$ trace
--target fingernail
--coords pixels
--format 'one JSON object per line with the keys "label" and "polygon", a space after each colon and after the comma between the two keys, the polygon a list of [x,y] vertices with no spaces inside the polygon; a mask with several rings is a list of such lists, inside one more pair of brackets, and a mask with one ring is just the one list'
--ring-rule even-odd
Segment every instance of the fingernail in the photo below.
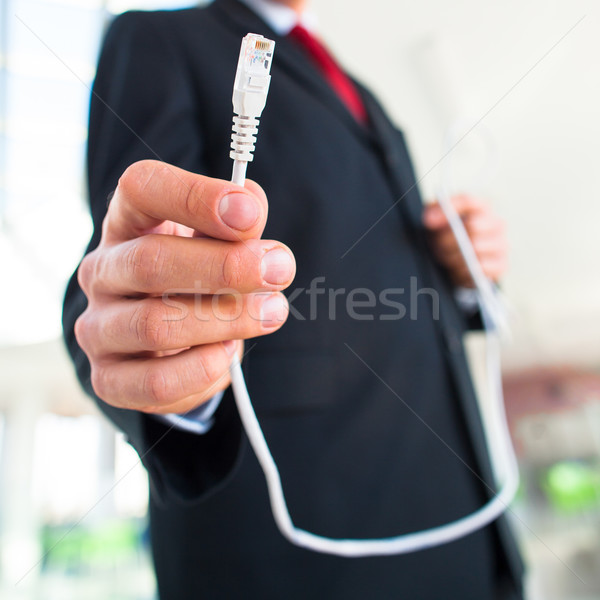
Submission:
{"label": "fingernail", "polygon": [[241,231],[245,231],[251,228],[257,222],[259,215],[259,208],[256,200],[251,197],[250,195],[236,192],[227,195],[222,198],[219,205],[219,214],[223,222],[231,228]]}
{"label": "fingernail", "polygon": [[280,285],[286,283],[292,278],[294,271],[294,261],[289,252],[281,248],[277,248],[267,252],[262,258],[261,269],[263,280],[267,283],[275,285]]}
{"label": "fingernail", "polygon": [[223,345],[226,352],[229,356],[233,355],[236,349],[237,345],[237,341],[235,340],[228,340],[223,342]]}
{"label": "fingernail", "polygon": [[279,294],[274,294],[276,295],[269,296],[262,304],[260,313],[263,326],[268,327],[273,327],[278,325],[287,319],[287,303],[284,297]]}

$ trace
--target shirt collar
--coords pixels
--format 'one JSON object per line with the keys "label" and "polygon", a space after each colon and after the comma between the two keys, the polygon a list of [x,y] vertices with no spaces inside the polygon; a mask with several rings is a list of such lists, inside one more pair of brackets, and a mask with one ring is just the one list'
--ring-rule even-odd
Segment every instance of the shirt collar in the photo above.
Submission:
{"label": "shirt collar", "polygon": [[301,25],[309,31],[313,32],[316,28],[316,15],[310,10],[306,10],[300,15],[290,7],[282,3],[275,0],[240,0],[265,21],[278,35],[285,36],[297,25]]}

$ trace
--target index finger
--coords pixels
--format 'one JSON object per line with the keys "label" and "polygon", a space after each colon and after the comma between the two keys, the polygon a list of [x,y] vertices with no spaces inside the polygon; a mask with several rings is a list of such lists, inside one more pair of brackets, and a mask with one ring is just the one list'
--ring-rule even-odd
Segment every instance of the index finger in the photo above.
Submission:
{"label": "index finger", "polygon": [[136,238],[152,231],[165,221],[171,221],[183,225],[209,237],[232,241],[239,241],[260,237],[266,223],[268,204],[266,197],[260,186],[251,181],[247,181],[247,187],[242,187],[226,181],[192,173],[162,162],[151,160],[145,160],[132,164],[121,176],[106,217],[103,234],[107,241],[122,241]]}

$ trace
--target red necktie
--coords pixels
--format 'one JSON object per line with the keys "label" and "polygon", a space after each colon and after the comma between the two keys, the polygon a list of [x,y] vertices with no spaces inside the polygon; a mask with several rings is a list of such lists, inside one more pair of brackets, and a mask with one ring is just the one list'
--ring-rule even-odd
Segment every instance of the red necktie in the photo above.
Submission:
{"label": "red necktie", "polygon": [[291,31],[289,35],[304,47],[321,70],[325,78],[341,100],[358,122],[362,124],[366,124],[368,120],[367,113],[361,98],[354,84],[341,68],[325,47],[310,33],[303,26],[297,25]]}

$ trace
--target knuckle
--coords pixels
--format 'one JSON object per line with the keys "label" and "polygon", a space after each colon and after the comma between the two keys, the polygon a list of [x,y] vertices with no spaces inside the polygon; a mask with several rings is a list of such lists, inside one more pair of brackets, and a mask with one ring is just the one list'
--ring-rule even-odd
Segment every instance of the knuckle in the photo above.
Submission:
{"label": "knuckle", "polygon": [[129,275],[133,284],[141,291],[159,291],[156,287],[161,285],[164,278],[173,266],[169,258],[169,255],[160,236],[147,236],[144,238],[140,238],[134,241],[126,251],[124,258],[126,271]]}
{"label": "knuckle", "polygon": [[101,295],[105,292],[110,291],[111,274],[114,272],[115,264],[107,249],[99,247],[84,257],[78,270],[78,280],[86,296],[91,300],[93,297]]}
{"label": "knuckle", "polygon": [[94,251],[86,255],[82,260],[77,271],[77,278],[81,289],[88,298],[91,293],[97,259],[97,251]]}
{"label": "knuckle", "polygon": [[117,190],[118,190],[126,194],[131,191],[134,185],[137,178],[137,174],[139,167],[139,163],[134,163],[129,166],[126,169],[119,178],[117,184]]}
{"label": "knuckle", "polygon": [[225,372],[223,367],[212,353],[199,353],[197,365],[199,369],[198,374],[200,386],[206,387],[218,381],[220,377],[222,377]]}
{"label": "knuckle", "polygon": [[139,344],[143,347],[149,350],[155,350],[164,349],[172,344],[174,340],[172,330],[175,322],[168,320],[161,305],[153,303],[142,303],[134,312],[131,318],[129,327]]}
{"label": "knuckle", "polygon": [[90,325],[89,312],[87,309],[76,319],[74,326],[74,331],[75,337],[79,345],[87,354],[89,349],[88,339],[90,332]]}
{"label": "knuckle", "polygon": [[109,386],[108,368],[99,365],[92,364],[91,373],[91,381],[92,387],[97,396],[103,400],[109,402],[110,395]]}
{"label": "knuckle", "polygon": [[127,197],[136,197],[144,188],[152,178],[159,161],[149,160],[140,160],[128,166],[119,179],[117,186],[118,190]]}
{"label": "knuckle", "polygon": [[77,342],[88,358],[91,364],[102,356],[102,333],[98,333],[102,331],[98,321],[98,312],[88,306],[84,312],[78,317],[74,324],[74,334]]}
{"label": "knuckle", "polygon": [[216,274],[222,283],[223,287],[233,289],[238,289],[243,280],[244,274],[244,270],[243,266],[244,262],[240,250],[235,248],[228,251],[227,252],[222,260],[218,259],[218,264],[215,265],[217,273]]}
{"label": "knuckle", "polygon": [[206,203],[206,184],[204,179],[202,176],[198,176],[189,187],[185,193],[184,206],[187,213],[192,217],[196,217],[204,212],[203,209]]}
{"label": "knuckle", "polygon": [[143,394],[147,402],[148,407],[166,404],[170,403],[172,393],[170,379],[165,369],[160,366],[149,366],[144,375],[142,386]]}

